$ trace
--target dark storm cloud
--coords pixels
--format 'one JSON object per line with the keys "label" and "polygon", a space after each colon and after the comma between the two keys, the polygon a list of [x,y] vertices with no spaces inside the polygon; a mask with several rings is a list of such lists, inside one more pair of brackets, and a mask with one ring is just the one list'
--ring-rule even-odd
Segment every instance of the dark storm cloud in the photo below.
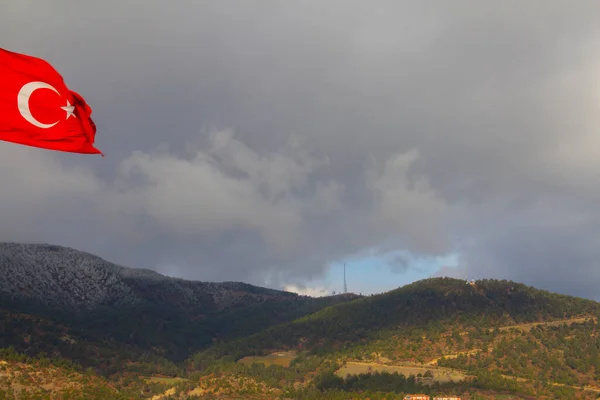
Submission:
{"label": "dark storm cloud", "polygon": [[188,278],[214,280],[235,279],[277,285],[317,277],[327,263],[375,248],[379,251],[401,250],[428,257],[460,249],[474,274],[512,278],[591,297],[600,277],[593,268],[600,231],[590,222],[597,219],[600,190],[597,109],[600,84],[599,5],[593,1],[508,1],[496,3],[472,1],[295,2],[179,2],[167,5],[160,1],[44,2],[16,0],[4,5],[0,20],[2,47],[49,59],[92,106],[99,129],[97,144],[108,157],[102,159],[2,146],[3,187],[11,187],[11,194],[0,197],[0,240],[44,240],[81,248],[127,265],[149,267]]}

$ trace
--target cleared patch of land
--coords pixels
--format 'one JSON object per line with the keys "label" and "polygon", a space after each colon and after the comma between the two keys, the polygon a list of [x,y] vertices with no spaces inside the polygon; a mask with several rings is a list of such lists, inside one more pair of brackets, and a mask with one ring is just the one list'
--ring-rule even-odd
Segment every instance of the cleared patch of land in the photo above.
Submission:
{"label": "cleared patch of land", "polygon": [[267,367],[271,365],[277,365],[285,367],[289,367],[291,361],[295,358],[295,354],[288,352],[284,352],[280,353],[275,353],[265,356],[250,356],[242,358],[237,362],[245,365],[258,364],[263,364]]}
{"label": "cleared patch of land", "polygon": [[419,374],[423,375],[429,370],[433,376],[433,381],[439,382],[460,381],[464,380],[466,376],[465,374],[459,371],[446,368],[442,368],[419,366],[383,365],[385,364],[358,362],[348,362],[335,373],[341,377],[345,377],[348,375],[356,375],[365,373],[384,372],[392,373],[396,372],[406,376],[413,375],[417,376]]}

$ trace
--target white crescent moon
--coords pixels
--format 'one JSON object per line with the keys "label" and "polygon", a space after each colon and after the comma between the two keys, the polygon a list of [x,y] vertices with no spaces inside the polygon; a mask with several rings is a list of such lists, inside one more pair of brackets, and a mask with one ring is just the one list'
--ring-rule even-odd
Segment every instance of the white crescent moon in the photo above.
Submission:
{"label": "white crescent moon", "polygon": [[33,125],[37,127],[46,129],[52,127],[58,123],[58,121],[54,123],[50,124],[44,124],[35,119],[32,115],[29,106],[29,100],[34,91],[41,89],[49,89],[60,95],[58,91],[52,86],[43,82],[35,81],[26,84],[22,87],[18,94],[17,98],[18,108],[20,113],[26,121]]}

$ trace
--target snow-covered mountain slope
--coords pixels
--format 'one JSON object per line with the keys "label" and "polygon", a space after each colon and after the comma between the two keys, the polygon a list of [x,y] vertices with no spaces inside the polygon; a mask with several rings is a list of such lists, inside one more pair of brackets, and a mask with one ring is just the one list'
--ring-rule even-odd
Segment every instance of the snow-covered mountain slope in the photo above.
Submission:
{"label": "snow-covered mountain slope", "polygon": [[260,302],[268,298],[294,299],[298,297],[296,294],[263,288],[236,282],[212,283],[189,281],[168,277],[150,270],[128,268],[114,264],[94,255],[69,248],[45,244],[0,243],[0,298],[24,301],[30,300],[55,308],[76,311],[88,311],[102,306],[117,307],[141,305],[148,303],[164,302],[173,307],[200,307],[208,311],[219,310],[245,302]]}

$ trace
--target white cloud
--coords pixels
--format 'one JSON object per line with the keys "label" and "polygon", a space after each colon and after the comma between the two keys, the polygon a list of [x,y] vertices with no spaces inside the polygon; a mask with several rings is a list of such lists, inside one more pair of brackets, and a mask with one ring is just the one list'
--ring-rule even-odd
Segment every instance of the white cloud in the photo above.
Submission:
{"label": "white cloud", "polygon": [[340,189],[335,182],[326,182],[316,185],[309,185],[310,174],[318,167],[318,162],[287,149],[262,157],[226,131],[212,133],[209,148],[198,150],[187,159],[167,152],[152,154],[137,152],[122,162],[119,169],[120,205],[132,212],[142,212],[154,218],[164,227],[178,234],[190,234],[206,232],[216,233],[234,229],[251,230],[259,233],[269,249],[275,252],[286,252],[298,241],[303,229],[303,213],[328,213],[339,204]]}
{"label": "white cloud", "polygon": [[449,249],[444,228],[444,219],[447,208],[444,202],[436,193],[426,180],[421,177],[410,179],[409,174],[410,168],[418,158],[418,154],[415,150],[402,154],[396,154],[386,161],[380,174],[371,175],[368,185],[373,192],[375,199],[374,211],[376,224],[389,228],[388,237],[383,240],[380,245],[390,242],[398,248],[409,248],[412,252],[439,254]]}
{"label": "white cloud", "polygon": [[330,295],[333,293],[325,287],[300,287],[296,285],[287,285],[283,287],[285,291],[296,293],[303,295],[314,297],[321,297]]}

